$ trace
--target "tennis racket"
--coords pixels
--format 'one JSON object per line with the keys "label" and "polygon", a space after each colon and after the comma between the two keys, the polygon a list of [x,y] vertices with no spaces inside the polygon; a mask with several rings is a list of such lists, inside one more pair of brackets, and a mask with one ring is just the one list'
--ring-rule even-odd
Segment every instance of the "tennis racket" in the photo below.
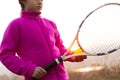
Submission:
{"label": "tennis racket", "polygon": [[[78,29],[74,39],[73,40],[68,49],[63,55],[56,59],[52,62],[44,67],[44,69],[48,71],[50,69],[56,65],[57,65],[61,62],[65,60],[74,56],[79,56],[83,55],[92,56],[98,56],[107,55],[119,50],[120,48],[120,3],[107,3],[103,5],[99,7],[98,7],[89,13],[82,21]],[[72,55],[68,55],[68,52],[71,51],[72,48],[75,43],[77,43],[77,47],[73,54]]]}

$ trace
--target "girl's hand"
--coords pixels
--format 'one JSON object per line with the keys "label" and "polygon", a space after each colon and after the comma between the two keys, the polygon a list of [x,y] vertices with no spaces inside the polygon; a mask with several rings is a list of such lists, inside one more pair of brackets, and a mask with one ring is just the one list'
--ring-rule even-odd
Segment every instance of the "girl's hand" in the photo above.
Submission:
{"label": "girl's hand", "polygon": [[71,57],[70,60],[72,62],[79,62],[84,61],[85,58],[86,60],[87,56],[86,55],[83,55],[79,56]]}
{"label": "girl's hand", "polygon": [[[87,56],[85,55],[81,55],[79,56],[75,56],[68,59],[65,61],[75,62],[79,62],[84,61],[85,58],[86,60]],[[69,51],[69,52],[68,56],[69,55],[76,53],[73,51]]]}
{"label": "girl's hand", "polygon": [[47,71],[45,70],[41,67],[36,67],[34,71],[33,70],[32,78],[35,80],[39,79],[43,77],[47,74]]}

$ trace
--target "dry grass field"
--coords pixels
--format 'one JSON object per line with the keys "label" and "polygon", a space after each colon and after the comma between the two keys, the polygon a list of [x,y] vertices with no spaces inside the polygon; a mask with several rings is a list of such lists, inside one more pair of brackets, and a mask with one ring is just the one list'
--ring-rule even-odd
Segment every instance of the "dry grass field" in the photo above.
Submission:
{"label": "dry grass field", "polygon": [[[115,66],[117,67],[113,67],[109,69],[106,67],[104,69],[96,71],[82,72],[80,72],[68,71],[70,78],[70,80],[120,80],[120,66]],[[11,76],[5,75],[1,75],[0,78],[0,80],[23,80],[23,77],[15,75]]]}
{"label": "dry grass field", "polygon": [[20,76],[14,75],[11,76],[7,75],[1,75],[0,78],[0,80],[24,80],[24,78]]}
{"label": "dry grass field", "polygon": [[70,80],[120,80],[120,68],[118,65],[117,67],[113,67],[109,69],[107,68],[105,68],[101,70],[97,71],[83,72],[73,72],[71,71],[69,72]]}
{"label": "dry grass field", "polygon": [[[68,80],[120,80],[120,58],[119,51],[118,53],[106,56],[100,57],[89,57],[84,61],[79,63],[75,63],[65,62],[65,66],[68,72],[70,79]],[[6,68],[1,65],[0,66],[0,80],[23,80],[23,77],[15,75],[16,74],[11,74]],[[88,68],[88,71],[75,71],[75,69],[80,69],[88,67],[92,67],[92,68],[96,66],[101,66],[102,68],[98,70],[94,69],[90,71]]]}

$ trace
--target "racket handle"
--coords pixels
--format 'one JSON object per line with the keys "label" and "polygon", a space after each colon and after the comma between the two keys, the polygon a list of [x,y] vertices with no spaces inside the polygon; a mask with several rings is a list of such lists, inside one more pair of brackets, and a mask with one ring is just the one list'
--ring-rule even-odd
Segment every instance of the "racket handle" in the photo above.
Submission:
{"label": "racket handle", "polygon": [[47,71],[48,71],[52,68],[57,65],[63,61],[62,57],[60,57],[56,59],[52,62],[44,67],[43,68]]}
{"label": "racket handle", "polygon": [[[62,57],[60,57],[56,59],[52,62],[44,67],[43,68],[47,71],[48,71],[52,68],[57,65],[63,61]],[[31,79],[33,80],[37,80],[39,79],[33,78]]]}

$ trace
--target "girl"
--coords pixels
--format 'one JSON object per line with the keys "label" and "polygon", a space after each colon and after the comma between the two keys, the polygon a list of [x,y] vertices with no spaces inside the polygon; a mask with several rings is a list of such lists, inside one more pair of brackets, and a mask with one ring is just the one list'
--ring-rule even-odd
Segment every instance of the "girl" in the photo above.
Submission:
{"label": "girl", "polygon": [[[61,63],[50,70],[51,71],[45,72],[47,71],[42,68],[43,67],[51,62],[56,58],[57,58],[63,54],[66,50],[66,49],[63,44],[56,26],[55,23],[47,19],[43,18],[40,16],[42,7],[43,7],[43,1],[41,0],[19,0],[19,2],[22,8],[21,15],[20,17],[12,21],[8,26],[4,34],[2,42],[0,48],[0,59],[3,64],[11,71],[15,73],[15,74],[22,75],[25,77],[25,80],[32,80],[32,78],[38,79],[41,80],[69,80],[68,75],[64,67],[63,63]],[[79,57],[71,58],[70,60],[74,62],[75,61],[83,61],[86,57],[87,56],[83,56]],[[17,54],[18,56],[15,55]]]}

